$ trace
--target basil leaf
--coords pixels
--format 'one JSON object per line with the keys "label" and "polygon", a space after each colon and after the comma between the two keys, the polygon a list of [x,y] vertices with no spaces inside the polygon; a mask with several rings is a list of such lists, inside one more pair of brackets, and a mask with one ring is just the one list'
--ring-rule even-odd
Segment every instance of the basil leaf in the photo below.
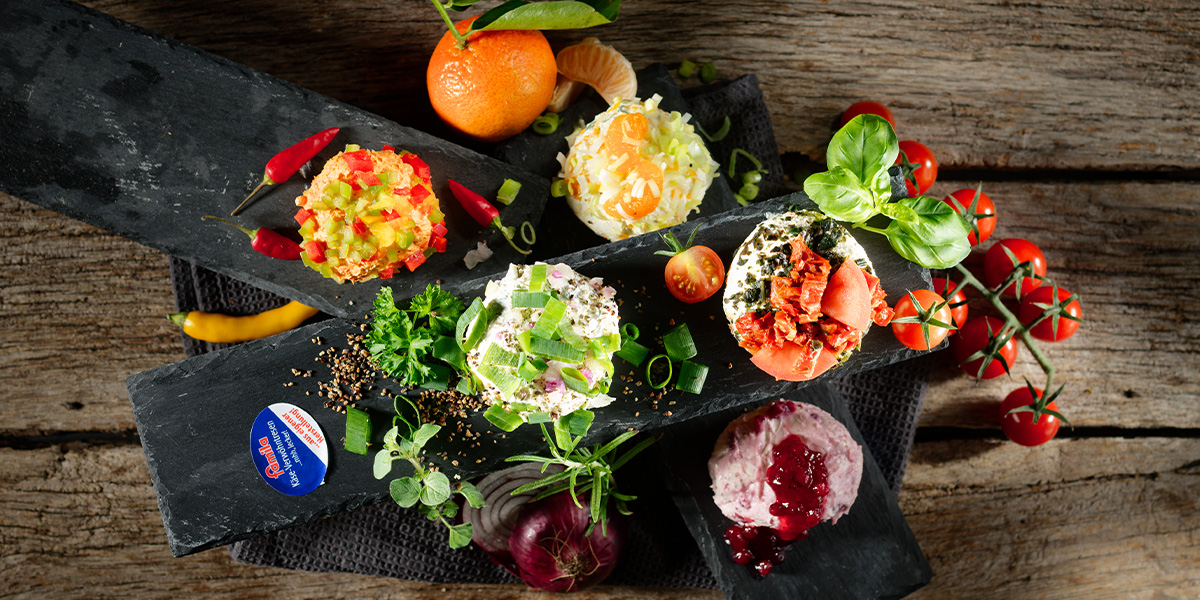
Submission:
{"label": "basil leaf", "polygon": [[893,249],[904,258],[927,268],[948,268],[962,261],[971,252],[967,238],[969,231],[965,221],[948,205],[936,199],[927,196],[902,200],[898,204],[912,210],[917,218],[913,221],[893,220],[884,231]]}
{"label": "basil leaf", "polygon": [[890,218],[899,221],[914,223],[920,219],[915,210],[903,203],[883,203],[881,206],[881,213]]}
{"label": "basil leaf", "polygon": [[421,485],[417,480],[411,477],[404,477],[393,480],[389,486],[390,495],[395,502],[402,507],[409,508],[417,503],[421,494]]}
{"label": "basil leaf", "polygon": [[473,527],[471,523],[461,523],[463,524],[454,525],[449,528],[449,537],[448,544],[450,548],[457,549],[465,547],[471,543],[473,535]]}
{"label": "basil leaf", "polygon": [[827,166],[831,169],[841,166],[846,168],[863,183],[874,183],[879,170],[886,171],[895,161],[899,154],[898,140],[890,124],[884,119],[876,115],[865,114],[857,116],[840,129],[833,137],[827,149]]}
{"label": "basil leaf", "polygon": [[873,195],[852,172],[845,167],[837,166],[828,171],[812,174],[804,181],[804,191],[823,212],[836,219],[853,223],[865,221],[877,213]]}
{"label": "basil leaf", "polygon": [[610,23],[615,20],[619,12],[620,0],[556,0],[544,2],[529,2],[525,0],[510,0],[484,13],[471,24],[471,31],[492,30],[510,30],[514,29],[529,30],[579,29]]}
{"label": "basil leaf", "polygon": [[421,503],[427,506],[436,506],[448,500],[450,496],[450,484],[446,475],[439,471],[431,471],[426,475],[422,481],[424,487],[420,490],[420,499]]}

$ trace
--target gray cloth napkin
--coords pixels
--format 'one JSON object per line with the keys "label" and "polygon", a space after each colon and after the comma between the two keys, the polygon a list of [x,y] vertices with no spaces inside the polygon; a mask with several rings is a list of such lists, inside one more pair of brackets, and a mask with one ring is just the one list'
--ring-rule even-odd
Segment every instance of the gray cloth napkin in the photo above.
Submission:
{"label": "gray cloth napkin", "polygon": [[[460,550],[448,549],[444,528],[390,502],[386,502],[236,543],[230,546],[230,555],[238,562],[320,572],[348,572],[440,583],[515,583],[519,581],[474,546]],[[669,497],[655,485],[664,463],[649,453],[624,468],[622,480],[632,482],[631,491],[639,495],[623,562],[606,582],[617,585],[716,588],[716,583]],[[929,371],[927,360],[916,360],[846,377],[836,383],[893,492],[899,491],[926,388]],[[760,184],[760,199],[774,197],[786,191],[770,118],[754,74],[729,82],[686,91],[694,118],[711,134],[717,131],[727,114],[733,123],[727,138],[710,146],[718,161],[725,162],[736,147],[754,154],[769,172]],[[170,259],[177,309],[247,314],[281,306],[287,300],[174,257]],[[188,357],[225,346],[181,337]]]}

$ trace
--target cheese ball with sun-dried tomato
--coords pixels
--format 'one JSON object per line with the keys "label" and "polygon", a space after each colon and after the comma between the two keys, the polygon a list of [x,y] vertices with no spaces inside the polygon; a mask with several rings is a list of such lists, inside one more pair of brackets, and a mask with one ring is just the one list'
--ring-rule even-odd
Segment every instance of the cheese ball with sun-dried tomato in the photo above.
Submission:
{"label": "cheese ball with sun-dried tomato", "polygon": [[347,145],[346,150],[331,158],[296,203],[300,208],[296,215],[302,237],[303,262],[326,277],[341,282],[360,282],[379,277],[389,279],[398,268],[413,270],[434,252],[444,252],[446,247],[444,217],[430,185],[429,167],[413,153],[398,154],[388,146],[378,152]]}
{"label": "cheese ball with sun-dried tomato", "polygon": [[685,221],[690,213],[697,210],[718,168],[703,141],[695,132],[689,115],[658,109],[660,97],[656,95],[649,100],[627,99],[615,104],[587,125],[568,136],[569,154],[560,157],[560,176],[566,182],[568,203],[579,219],[597,234],[612,241],[676,225]]}

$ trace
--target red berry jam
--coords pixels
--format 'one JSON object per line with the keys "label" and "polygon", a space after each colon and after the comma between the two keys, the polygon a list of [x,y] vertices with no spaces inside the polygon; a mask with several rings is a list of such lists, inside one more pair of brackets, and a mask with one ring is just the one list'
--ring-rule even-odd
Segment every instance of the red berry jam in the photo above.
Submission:
{"label": "red berry jam", "polygon": [[732,525],[723,536],[732,549],[734,563],[752,566],[760,576],[765,576],[784,560],[786,547],[793,541],[806,538],[808,530],[820,522],[828,491],[828,476],[823,455],[808,448],[799,436],[791,435],[775,446],[772,455],[773,461],[767,472],[768,483],[775,492],[777,501],[770,507],[771,514],[780,517],[780,527],[776,529],[746,525]]}

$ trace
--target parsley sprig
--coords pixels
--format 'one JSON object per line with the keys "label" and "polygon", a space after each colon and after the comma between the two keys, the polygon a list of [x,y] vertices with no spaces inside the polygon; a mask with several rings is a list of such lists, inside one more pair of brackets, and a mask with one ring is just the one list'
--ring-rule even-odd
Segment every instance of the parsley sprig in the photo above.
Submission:
{"label": "parsley sprig", "polygon": [[419,385],[449,381],[450,369],[433,361],[437,359],[462,372],[466,366],[461,364],[462,356],[453,337],[457,319],[465,309],[462,301],[431,283],[424,292],[411,300],[407,309],[397,308],[391,287],[383,287],[375,298],[372,327],[366,339],[371,358],[382,371],[405,385]]}

